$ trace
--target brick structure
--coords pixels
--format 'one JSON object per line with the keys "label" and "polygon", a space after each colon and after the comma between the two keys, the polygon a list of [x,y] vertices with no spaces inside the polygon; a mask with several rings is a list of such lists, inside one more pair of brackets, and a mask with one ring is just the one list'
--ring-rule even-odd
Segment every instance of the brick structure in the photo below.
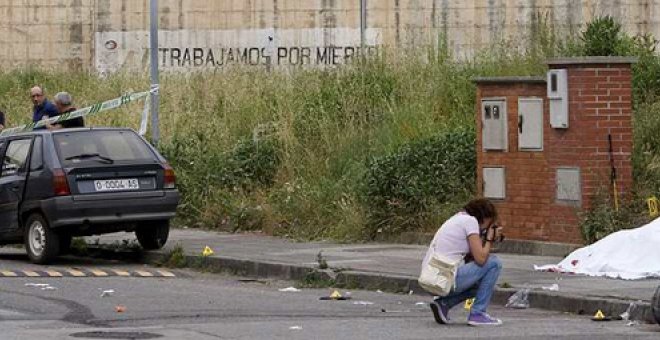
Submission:
{"label": "brick structure", "polygon": [[[504,169],[504,198],[493,199],[501,215],[500,221],[506,228],[508,238],[515,239],[572,243],[582,243],[578,223],[577,212],[589,206],[591,198],[600,190],[612,195],[610,155],[608,136],[611,135],[614,164],[616,169],[618,195],[621,200],[632,186],[632,171],[631,158],[633,143],[632,130],[631,65],[635,60],[628,58],[591,57],[548,61],[549,69],[566,69],[568,92],[568,128],[553,128],[550,124],[550,109],[546,79],[533,77],[477,78],[477,161],[479,194],[484,195],[484,169]],[[484,127],[485,103],[505,103],[506,143],[504,150],[484,150]],[[523,110],[520,106],[535,101],[540,112],[542,137],[538,136],[543,149],[523,150],[519,148]]]}

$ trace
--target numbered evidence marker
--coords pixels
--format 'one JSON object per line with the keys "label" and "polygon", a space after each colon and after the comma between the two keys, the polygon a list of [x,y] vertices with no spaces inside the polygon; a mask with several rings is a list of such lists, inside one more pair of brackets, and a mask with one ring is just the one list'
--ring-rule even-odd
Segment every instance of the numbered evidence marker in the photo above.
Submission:
{"label": "numbered evidence marker", "polygon": [[658,216],[659,212],[659,203],[658,199],[654,196],[647,199],[647,203],[649,211],[649,215],[650,217],[654,217]]}

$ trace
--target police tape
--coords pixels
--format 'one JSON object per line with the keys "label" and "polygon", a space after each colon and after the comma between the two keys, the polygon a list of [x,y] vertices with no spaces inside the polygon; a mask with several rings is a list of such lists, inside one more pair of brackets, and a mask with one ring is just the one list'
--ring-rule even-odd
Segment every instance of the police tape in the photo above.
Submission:
{"label": "police tape", "polygon": [[114,99],[95,104],[81,109],[39,121],[17,127],[5,129],[0,132],[0,136],[4,136],[13,135],[18,133],[30,131],[36,128],[45,127],[47,124],[54,125],[68,120],[95,115],[107,111],[112,110],[136,101],[146,98],[139,131],[140,135],[144,135],[146,132],[150,106],[150,94],[159,92],[158,86],[153,86],[151,90],[143,92],[126,94]]}

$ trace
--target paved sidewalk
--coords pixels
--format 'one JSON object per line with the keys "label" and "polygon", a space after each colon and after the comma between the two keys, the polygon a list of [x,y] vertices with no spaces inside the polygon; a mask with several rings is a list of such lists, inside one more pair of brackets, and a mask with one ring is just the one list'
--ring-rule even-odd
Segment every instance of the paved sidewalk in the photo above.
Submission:
{"label": "paved sidewalk", "polygon": [[[207,260],[217,261],[218,266],[252,276],[266,276],[284,279],[299,279],[306,273],[318,267],[317,254],[321,251],[330,268],[340,268],[344,279],[365,288],[394,288],[401,291],[413,290],[417,293],[423,293],[416,284],[416,278],[419,273],[421,262],[426,250],[425,246],[395,244],[342,244],[318,242],[300,243],[259,234],[233,234],[212,232],[190,229],[174,229],[165,248],[154,255],[162,256],[167,254],[179,244],[190,257],[199,257],[205,246],[211,247],[215,254]],[[634,312],[638,319],[651,321],[650,301],[660,281],[656,279],[629,281],[533,271],[533,265],[554,264],[560,261],[560,257],[537,256],[498,253],[504,264],[499,284],[513,288],[499,288],[495,298],[495,303],[502,303],[517,289],[525,287],[531,288],[530,303],[534,307],[593,315],[598,308],[610,315],[618,315],[627,309],[630,302],[642,301]],[[559,286],[559,291],[550,291],[543,288],[555,284]],[[118,237],[132,238],[132,234],[114,234]]]}

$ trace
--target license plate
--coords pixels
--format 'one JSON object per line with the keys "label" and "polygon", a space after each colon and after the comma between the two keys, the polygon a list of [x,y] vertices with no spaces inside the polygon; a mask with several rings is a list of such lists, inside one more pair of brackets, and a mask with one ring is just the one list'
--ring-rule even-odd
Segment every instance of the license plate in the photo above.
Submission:
{"label": "license plate", "polygon": [[139,190],[139,184],[138,179],[114,179],[112,180],[95,180],[94,184],[96,191],[109,191],[132,190]]}

